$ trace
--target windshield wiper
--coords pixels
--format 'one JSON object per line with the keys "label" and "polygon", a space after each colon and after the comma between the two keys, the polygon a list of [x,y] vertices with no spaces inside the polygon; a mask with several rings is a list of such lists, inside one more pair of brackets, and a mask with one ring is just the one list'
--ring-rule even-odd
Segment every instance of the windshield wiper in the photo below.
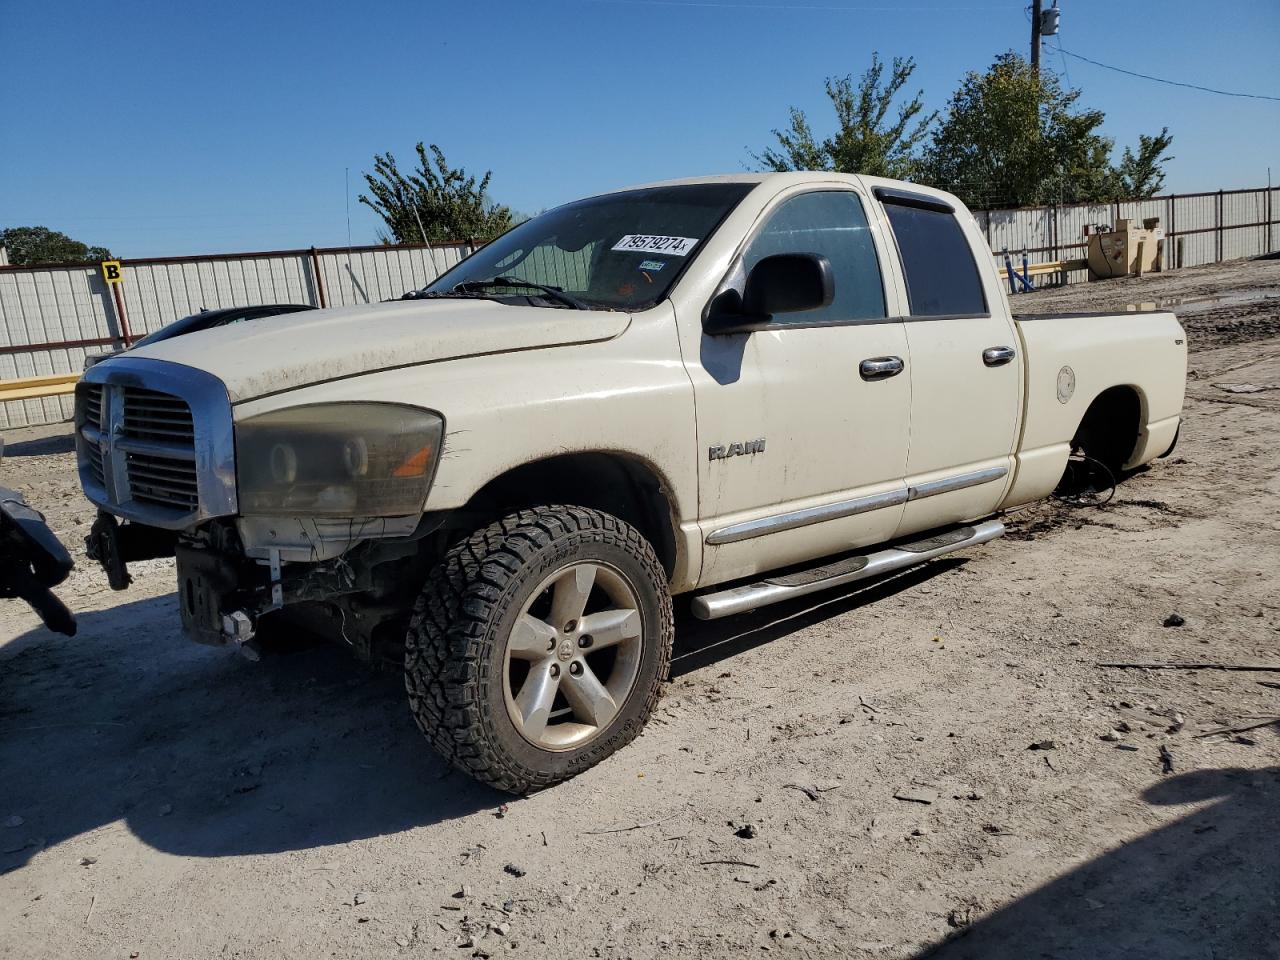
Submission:
{"label": "windshield wiper", "polygon": [[491,279],[463,281],[453,287],[453,291],[467,293],[494,287],[522,287],[540,291],[546,298],[575,309],[588,310],[593,309],[582,301],[565,292],[559,287],[534,282],[511,276],[496,276]]}
{"label": "windshield wiper", "polygon": [[415,290],[408,291],[398,299],[407,300],[451,298],[490,299],[483,294],[476,292],[452,291],[431,291],[423,288]]}

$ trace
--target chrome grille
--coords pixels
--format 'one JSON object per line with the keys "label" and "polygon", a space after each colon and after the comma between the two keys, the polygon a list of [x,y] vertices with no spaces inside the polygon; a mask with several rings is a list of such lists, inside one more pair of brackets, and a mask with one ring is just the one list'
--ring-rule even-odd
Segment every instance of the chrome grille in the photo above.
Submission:
{"label": "chrome grille", "polygon": [[98,485],[105,486],[105,477],[103,460],[101,451],[96,446],[88,448],[87,453],[88,466],[91,476]]}
{"label": "chrome grille", "polygon": [[[82,423],[95,430],[100,430],[102,426],[102,400],[104,387],[100,384],[86,384],[79,389],[79,396],[82,407]],[[100,486],[105,486],[105,473],[102,453],[97,444],[87,445],[85,451],[88,470],[93,480]]]}
{"label": "chrome grille", "polygon": [[196,510],[199,503],[196,474],[193,463],[134,453],[127,454],[126,466],[132,500],[190,511]]}
{"label": "chrome grille", "polygon": [[79,473],[87,497],[105,511],[124,519],[167,529],[187,529],[211,517],[234,516],[237,508],[234,463],[234,438],[230,400],[221,381],[207,372],[177,364],[119,356],[90,368],[77,386],[76,420]]}
{"label": "chrome grille", "polygon": [[123,435],[134,439],[158,441],[164,443],[178,443],[188,446],[194,445],[194,427],[190,409],[186,401],[181,398],[156,391],[134,387],[125,387],[123,394]]}
{"label": "chrome grille", "polygon": [[190,408],[183,398],[148,389],[130,386],[124,388],[121,395],[122,407],[121,436],[129,440],[142,442],[144,448],[129,449],[126,454],[126,471],[130,496],[133,501],[186,511],[196,511],[199,502],[194,454],[194,426]]}
{"label": "chrome grille", "polygon": [[84,406],[84,421],[96,428],[102,428],[102,398],[103,388],[101,384],[87,384],[82,390]]}

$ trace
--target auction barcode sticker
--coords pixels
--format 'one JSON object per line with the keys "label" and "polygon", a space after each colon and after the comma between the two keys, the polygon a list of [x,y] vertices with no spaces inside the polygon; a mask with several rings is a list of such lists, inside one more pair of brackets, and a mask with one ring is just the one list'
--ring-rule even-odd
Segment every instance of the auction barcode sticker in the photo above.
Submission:
{"label": "auction barcode sticker", "polygon": [[699,240],[694,238],[648,235],[626,235],[619,240],[611,250],[616,251],[654,253],[681,256],[686,256]]}

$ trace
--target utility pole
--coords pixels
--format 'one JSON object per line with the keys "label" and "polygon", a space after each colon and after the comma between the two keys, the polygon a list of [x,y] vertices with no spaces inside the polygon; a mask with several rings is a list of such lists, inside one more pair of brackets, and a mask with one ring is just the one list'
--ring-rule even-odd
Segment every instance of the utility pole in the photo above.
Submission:
{"label": "utility pole", "polygon": [[1034,73],[1038,76],[1040,69],[1041,37],[1042,7],[1042,0],[1032,0],[1031,15],[1031,65]]}

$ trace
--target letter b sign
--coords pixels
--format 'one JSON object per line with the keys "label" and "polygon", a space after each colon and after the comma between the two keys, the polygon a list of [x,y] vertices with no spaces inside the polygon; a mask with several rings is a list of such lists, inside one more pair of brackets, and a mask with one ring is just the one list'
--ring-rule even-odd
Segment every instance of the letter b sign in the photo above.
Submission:
{"label": "letter b sign", "polygon": [[104,281],[108,284],[117,284],[123,281],[121,262],[117,260],[102,261],[100,265]]}

